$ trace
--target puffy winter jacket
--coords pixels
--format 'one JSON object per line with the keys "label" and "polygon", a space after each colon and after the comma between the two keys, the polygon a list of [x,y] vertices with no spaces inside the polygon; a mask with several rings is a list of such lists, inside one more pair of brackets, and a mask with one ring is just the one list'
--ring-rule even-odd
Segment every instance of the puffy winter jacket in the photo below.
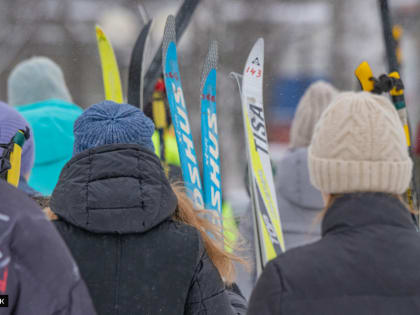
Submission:
{"label": "puffy winter jacket", "polygon": [[407,210],[401,202],[394,196],[378,193],[344,195],[338,198],[328,210],[322,224],[322,239],[312,244],[290,250],[268,263],[262,274],[252,295],[248,314],[268,315],[311,314],[333,315],[342,314],[375,315],[420,314],[420,274],[419,270],[420,252],[420,237]]}
{"label": "puffy winter jacket", "polygon": [[320,220],[316,219],[323,207],[323,202],[321,193],[310,183],[307,156],[308,152],[307,148],[299,148],[287,151],[282,159],[277,166],[277,170],[275,179],[276,183],[276,193],[278,202],[278,206],[284,233],[286,249],[288,249],[314,242],[321,237]]}
{"label": "puffy winter jacket", "polygon": [[78,269],[65,244],[55,229],[35,203],[24,194],[0,179],[0,295],[8,295],[8,307],[0,307],[0,314],[29,315],[85,315],[95,314],[94,308],[85,285],[80,276]]}
{"label": "puffy winter jacket", "polygon": [[195,228],[176,222],[172,218],[177,206],[177,199],[166,178],[158,158],[153,152],[136,145],[119,145],[103,146],[80,153],[67,163],[62,172],[51,199],[51,208],[60,218],[55,224],[75,257],[99,314],[233,314],[226,291],[218,272],[207,255],[199,233]]}

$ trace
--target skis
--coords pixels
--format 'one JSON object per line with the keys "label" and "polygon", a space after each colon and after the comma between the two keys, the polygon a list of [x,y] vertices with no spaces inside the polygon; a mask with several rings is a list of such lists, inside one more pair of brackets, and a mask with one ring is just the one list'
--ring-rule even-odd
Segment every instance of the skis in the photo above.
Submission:
{"label": "skis", "polygon": [[[143,94],[143,102],[150,101],[153,93],[154,86],[157,80],[162,74],[162,57],[164,53],[162,44],[156,53],[147,71],[143,81],[145,82]],[[178,43],[187,26],[196,8],[200,1],[201,0],[185,0],[179,10],[176,16],[175,38]]]}
{"label": "skis", "polygon": [[216,86],[218,51],[216,42],[212,42],[203,69],[200,92],[201,103],[202,135],[204,172],[204,199],[202,184],[197,160],[181,83],[176,48],[175,21],[174,16],[169,16],[166,22],[163,45],[163,69],[166,92],[176,137],[184,181],[188,194],[198,209],[212,210],[213,215],[210,219],[222,229],[222,201],[218,136],[216,110]]}
{"label": "skis", "polygon": [[132,52],[131,57],[129,68],[128,87],[128,103],[134,106],[143,109],[143,99],[142,95],[144,82],[143,78],[144,74],[144,57],[146,44],[148,39],[152,23],[150,20],[143,28],[138,37]]}
{"label": "skis", "polygon": [[113,49],[103,30],[102,30],[100,26],[96,25],[96,33],[98,48],[100,56],[105,94],[105,99],[113,101],[119,103],[123,103],[123,96],[120,75],[117,63]]}
{"label": "skis", "polygon": [[256,235],[257,247],[257,272],[260,274],[265,264],[279,254],[284,251],[284,242],[275,191],[268,145],[263,106],[263,77],[264,55],[264,42],[262,38],[256,42],[249,55],[246,63],[242,79],[241,95],[244,129],[245,133],[249,167],[249,180]]}
{"label": "skis", "polygon": [[220,225],[222,221],[222,192],[221,187],[220,164],[217,121],[216,100],[216,82],[217,74],[218,52],[217,42],[213,41],[210,45],[209,51],[204,64],[201,82],[200,95],[201,93],[201,125],[203,168],[204,204],[206,209],[216,211],[218,215],[218,220]]}
{"label": "skis", "polygon": [[164,79],[172,120],[174,126],[183,176],[187,192],[197,208],[201,209],[204,207],[202,188],[199,170],[190,126],[181,83],[181,79],[179,71],[176,46],[175,20],[174,16],[170,15],[167,20],[164,33],[162,54]]}

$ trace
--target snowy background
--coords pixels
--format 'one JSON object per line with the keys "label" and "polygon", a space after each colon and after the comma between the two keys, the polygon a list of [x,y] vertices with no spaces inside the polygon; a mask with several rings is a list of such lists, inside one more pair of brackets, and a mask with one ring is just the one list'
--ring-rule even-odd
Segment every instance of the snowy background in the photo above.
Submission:
{"label": "snowy background", "polygon": [[[296,105],[304,89],[313,80],[322,78],[330,81],[340,89],[358,89],[353,71],[362,60],[367,60],[373,67],[374,73],[378,75],[386,71],[384,47],[377,0],[202,0],[179,45],[179,54],[186,99],[194,132],[196,145],[199,149],[199,79],[209,40],[219,40],[220,60],[218,83],[218,104],[223,183],[225,194],[235,203],[244,204],[245,196],[243,185],[246,155],[244,147],[239,97],[236,85],[228,76],[231,71],[242,72],[247,55],[257,37],[264,37],[266,46],[264,87],[265,107],[273,159],[278,159],[287,145],[289,125]],[[153,42],[156,49],[162,35],[166,16],[177,11],[181,1],[137,0],[0,0],[0,99],[7,100],[7,76],[16,63],[33,55],[45,55],[57,61],[62,67],[75,102],[81,106],[86,107],[103,99],[103,87],[94,29],[96,23],[101,25],[113,43],[120,68],[125,92],[127,85],[127,72],[131,50],[146,18],[145,14],[157,21],[154,25]],[[407,100],[413,127],[420,117],[419,103],[420,43],[420,0],[390,0],[393,21],[402,25],[404,32],[401,42],[403,54],[402,74],[407,90]],[[142,15],[138,8],[139,4],[143,8]]]}

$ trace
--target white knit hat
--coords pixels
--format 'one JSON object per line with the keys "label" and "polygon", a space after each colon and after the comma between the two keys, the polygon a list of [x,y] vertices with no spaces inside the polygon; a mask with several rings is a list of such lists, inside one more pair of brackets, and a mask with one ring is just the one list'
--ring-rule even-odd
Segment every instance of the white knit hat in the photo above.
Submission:
{"label": "white knit hat", "polygon": [[377,192],[382,192],[400,194],[406,191],[409,185],[412,173],[412,162],[408,155],[406,141],[402,124],[396,110],[387,98],[364,92],[346,92],[339,95],[324,112],[315,128],[313,137],[309,150],[308,159],[311,183],[324,193]]}
{"label": "white knit hat", "polygon": [[338,92],[332,85],[324,81],[317,81],[308,88],[300,100],[296,112],[291,128],[290,135],[290,148],[306,147],[309,146],[313,133],[314,128],[324,110],[331,102]]}

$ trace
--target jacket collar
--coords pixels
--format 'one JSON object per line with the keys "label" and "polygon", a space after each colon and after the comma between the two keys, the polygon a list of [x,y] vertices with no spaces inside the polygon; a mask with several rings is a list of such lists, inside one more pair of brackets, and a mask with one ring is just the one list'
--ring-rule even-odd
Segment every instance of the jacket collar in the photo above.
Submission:
{"label": "jacket collar", "polygon": [[387,225],[396,226],[409,229],[415,229],[414,225],[409,212],[405,206],[395,197],[389,194],[381,193],[357,193],[353,194],[346,194],[337,198],[328,210],[322,223],[322,236],[332,232],[338,232],[345,229],[371,225]]}

